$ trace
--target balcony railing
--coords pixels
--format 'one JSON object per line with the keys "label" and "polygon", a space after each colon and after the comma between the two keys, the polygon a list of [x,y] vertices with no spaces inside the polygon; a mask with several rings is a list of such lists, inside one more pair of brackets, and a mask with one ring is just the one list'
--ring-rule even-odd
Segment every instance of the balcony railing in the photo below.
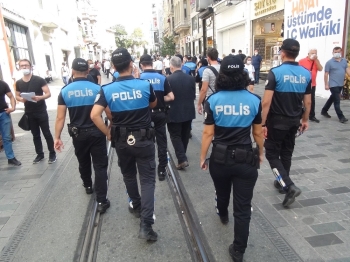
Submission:
{"label": "balcony railing", "polygon": [[190,21],[189,19],[185,19],[181,21],[180,21],[175,24],[175,31],[179,31],[189,29],[190,27]]}

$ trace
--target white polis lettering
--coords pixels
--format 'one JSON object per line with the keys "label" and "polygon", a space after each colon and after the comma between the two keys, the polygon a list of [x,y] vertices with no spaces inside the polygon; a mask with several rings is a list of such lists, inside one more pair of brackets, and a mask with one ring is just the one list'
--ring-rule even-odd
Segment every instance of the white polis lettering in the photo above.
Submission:
{"label": "white polis lettering", "polygon": [[156,79],[148,79],[151,84],[160,84],[160,79],[154,78]]}
{"label": "white polis lettering", "polygon": [[237,115],[235,116],[242,115],[250,115],[250,109],[249,105],[243,105],[241,102],[239,106],[239,107],[235,105],[221,105],[215,106],[215,110],[217,115],[218,115],[221,113],[223,113],[225,115]]}
{"label": "white polis lettering", "polygon": [[296,83],[297,84],[301,83],[304,84],[306,83],[306,77],[301,75],[297,76],[291,75],[284,75],[284,82]]}
{"label": "white polis lettering", "polygon": [[141,90],[134,90],[133,88],[132,92],[128,92],[112,93],[112,97],[113,101],[117,101],[115,100],[119,99],[123,101],[128,100],[138,99],[142,98],[142,95]]}
{"label": "white polis lettering", "polygon": [[239,65],[228,65],[229,70],[231,68],[239,68]]}
{"label": "white polis lettering", "polygon": [[87,89],[83,90],[78,90],[68,91],[68,98],[71,98],[72,96],[77,97],[83,97],[90,96],[94,96],[93,90],[85,88]]}

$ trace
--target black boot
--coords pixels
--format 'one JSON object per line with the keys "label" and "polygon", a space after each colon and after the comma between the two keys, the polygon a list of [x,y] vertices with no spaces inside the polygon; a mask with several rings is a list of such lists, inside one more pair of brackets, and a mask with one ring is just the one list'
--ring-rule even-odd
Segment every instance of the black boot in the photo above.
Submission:
{"label": "black boot", "polygon": [[145,223],[141,222],[140,226],[139,237],[141,239],[146,239],[148,241],[157,241],[157,233],[153,231],[152,226]]}
{"label": "black boot", "polygon": [[136,218],[140,218],[141,216],[141,206],[140,206],[137,208],[132,208],[129,204],[128,206],[129,212],[133,214]]}
{"label": "black boot", "polygon": [[282,194],[286,194],[286,191],[284,190],[283,189],[279,182],[276,180],[274,180],[274,186],[277,190],[278,188],[279,193]]}
{"label": "black boot", "polygon": [[235,252],[234,247],[232,243],[229,247],[229,253],[234,262],[243,262],[243,253],[239,252],[240,251],[236,251]]}
{"label": "black boot", "polygon": [[286,207],[290,205],[295,201],[295,197],[299,196],[301,194],[301,190],[293,184],[288,188],[287,193],[283,202],[283,206]]}
{"label": "black boot", "polygon": [[158,167],[158,177],[159,181],[164,181],[166,176],[166,173],[165,168]]}

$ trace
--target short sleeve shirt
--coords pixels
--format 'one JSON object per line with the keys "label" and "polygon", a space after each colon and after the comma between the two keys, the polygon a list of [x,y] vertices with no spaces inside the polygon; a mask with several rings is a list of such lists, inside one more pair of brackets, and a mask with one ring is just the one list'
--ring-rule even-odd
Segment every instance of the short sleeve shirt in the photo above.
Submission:
{"label": "short sleeve shirt", "polygon": [[[47,82],[42,78],[38,76],[34,75],[33,74],[29,82],[26,82],[21,79],[16,82],[16,91],[20,92],[21,93],[34,92],[36,96],[42,96],[44,93],[42,89],[42,87],[46,86]],[[25,105],[25,112],[28,113],[38,112],[45,111],[46,109],[46,105],[45,100],[41,100],[35,103],[35,102],[26,101],[24,105]]]}
{"label": "short sleeve shirt", "polygon": [[100,76],[100,74],[99,70],[98,70],[95,68],[94,68],[90,70],[89,73],[92,77],[94,79],[94,83],[97,84],[98,84],[98,78],[96,77]]}
{"label": "short sleeve shirt", "polygon": [[312,87],[315,87],[316,85],[316,81],[317,71],[317,66],[314,61],[315,60],[312,60],[307,57],[306,58],[299,60],[299,65],[303,66],[304,67],[311,72],[312,78]]}
{"label": "short sleeve shirt", "polygon": [[[203,71],[202,82],[208,82],[209,84],[208,90],[207,93],[208,96],[213,93],[213,90],[215,90],[215,83],[216,77],[212,70],[207,68]],[[220,64],[215,64],[217,65],[213,65],[213,66],[217,71],[218,73],[220,70]]]}
{"label": "short sleeve shirt", "polygon": [[346,70],[348,66],[346,59],[343,58],[339,61],[337,61],[333,58],[328,61],[327,62],[325,66],[325,72],[329,72],[329,86],[330,88],[334,87],[343,86],[346,72]]}
{"label": "short sleeve shirt", "polygon": [[4,112],[5,109],[9,107],[8,106],[5,99],[5,95],[11,91],[7,83],[1,80],[0,81],[0,113]]}

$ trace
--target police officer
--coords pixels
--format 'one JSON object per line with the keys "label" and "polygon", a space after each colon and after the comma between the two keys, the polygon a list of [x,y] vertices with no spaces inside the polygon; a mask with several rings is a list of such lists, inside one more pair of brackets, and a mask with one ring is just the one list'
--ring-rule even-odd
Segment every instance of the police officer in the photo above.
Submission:
{"label": "police officer", "polygon": [[157,97],[157,103],[156,107],[152,109],[152,115],[151,119],[154,124],[155,128],[155,132],[157,144],[158,156],[159,161],[158,168],[158,177],[159,181],[165,180],[165,170],[167,163],[167,149],[166,124],[166,113],[165,111],[166,107],[165,102],[168,102],[174,100],[174,96],[168,81],[167,78],[153,69],[152,57],[146,54],[140,57],[140,62],[143,72],[140,77],[140,79],[148,80],[151,83]]}
{"label": "police officer", "polygon": [[[222,62],[219,74],[216,80],[216,93],[209,96],[204,105],[204,128],[203,132],[200,165],[203,170],[208,169],[208,163],[206,157],[210,143],[213,143],[213,147],[209,162],[209,171],[214,183],[217,196],[217,208],[220,219],[223,224],[227,224],[229,220],[228,211],[231,189],[231,185],[233,188],[234,232],[234,241],[229,248],[229,252],[234,261],[239,262],[243,261],[243,255],[247,246],[251,213],[251,202],[253,195],[253,191],[258,175],[257,169],[263,157],[263,140],[261,122],[261,103],[260,98],[246,90],[250,80],[248,74],[244,69],[243,61],[238,56],[226,56]],[[253,127],[253,136],[255,141],[259,147],[252,147],[252,143],[250,134]]]}
{"label": "police officer", "polygon": [[[282,193],[286,194],[285,198],[282,204],[286,207],[292,204],[297,196],[301,195],[301,190],[295,186],[289,175],[291,164],[291,160],[294,148],[295,140],[295,136],[298,129],[302,132],[308,129],[308,121],[311,104],[311,75],[309,71],[295,62],[295,58],[298,56],[300,48],[299,42],[293,39],[285,39],[281,47],[281,56],[283,63],[279,66],[271,69],[267,78],[263,100],[262,119],[264,135],[266,139],[264,144],[266,157],[275,176],[274,186]],[[305,108],[304,114],[302,111],[303,104]]]}
{"label": "police officer", "polygon": [[[112,54],[112,62],[115,68],[120,74],[116,81],[103,86],[99,96],[96,101],[91,113],[91,118],[96,125],[115,145],[116,151],[119,159],[119,163],[129,197],[131,198],[132,206],[129,206],[129,211],[139,218],[141,215],[139,238],[145,239],[149,241],[157,241],[157,233],[153,231],[152,226],[154,223],[153,215],[154,209],[155,169],[156,165],[155,160],[154,131],[151,127],[151,115],[149,107],[154,108],[157,104],[157,98],[151,85],[148,81],[136,79],[132,76],[133,64],[130,53],[124,48],[118,48]],[[102,112],[108,105],[110,109],[113,117],[113,119],[111,131],[105,126],[100,116]],[[142,197],[140,197],[136,175],[137,173],[136,164],[139,171]]]}
{"label": "police officer", "polygon": [[[72,66],[74,81],[63,88],[60,93],[58,99],[57,115],[55,127],[55,137],[54,146],[56,150],[60,152],[63,147],[63,143],[61,139],[62,130],[64,126],[67,107],[69,112],[70,122],[68,125],[68,131],[72,139],[79,165],[79,171],[87,194],[93,194],[91,175],[92,173],[91,166],[91,157],[93,163],[95,174],[95,183],[96,199],[98,203],[98,211],[103,214],[110,207],[110,203],[107,197],[107,170],[108,162],[106,142],[106,136],[95,126],[90,117],[90,113],[96,97],[99,93],[101,88],[100,86],[87,80],[88,64],[84,59],[77,58],[73,60]],[[105,112],[110,115],[108,111]]]}

